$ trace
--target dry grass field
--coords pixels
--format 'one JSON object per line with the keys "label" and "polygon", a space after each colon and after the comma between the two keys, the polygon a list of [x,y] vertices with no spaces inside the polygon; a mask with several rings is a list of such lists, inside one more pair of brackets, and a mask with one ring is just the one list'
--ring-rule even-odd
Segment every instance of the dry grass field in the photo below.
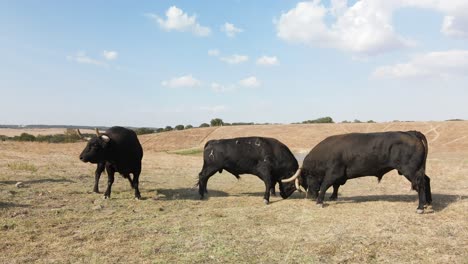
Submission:
{"label": "dry grass field", "polygon": [[[117,176],[110,200],[102,200],[102,194],[92,193],[95,165],[80,163],[78,156],[86,143],[61,144],[0,142],[0,263],[7,263],[451,263],[468,263],[468,122],[403,122],[397,123],[245,126],[196,129],[141,136],[140,140],[145,151],[140,186],[143,200],[136,201],[126,179]],[[196,190],[191,188],[202,165],[202,157],[198,151],[208,139],[254,135],[276,137],[302,157],[318,142],[330,135],[354,132],[391,131],[389,130],[419,130],[427,136],[429,143],[427,174],[431,177],[434,213],[416,214],[417,198],[406,179],[394,172],[387,173],[379,185],[375,177],[366,177],[349,181],[341,187],[338,201],[326,201],[325,208],[317,208],[312,200],[305,200],[303,194],[296,193],[288,200],[272,197],[270,206],[262,203],[264,184],[256,177],[245,175],[238,181],[228,173],[216,174],[209,180],[209,199],[200,201]],[[107,178],[103,174],[100,186],[103,191]],[[25,185],[20,188],[14,186],[19,180]]]}

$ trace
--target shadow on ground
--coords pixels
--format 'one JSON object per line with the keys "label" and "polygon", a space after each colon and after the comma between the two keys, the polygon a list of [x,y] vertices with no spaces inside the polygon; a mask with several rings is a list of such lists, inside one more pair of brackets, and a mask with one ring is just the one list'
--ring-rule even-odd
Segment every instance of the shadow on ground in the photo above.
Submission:
{"label": "shadow on ground", "polygon": [[0,202],[0,208],[8,208],[21,207],[23,208],[30,207],[30,205],[19,204],[6,202]]}
{"label": "shadow on ground", "polygon": [[[338,197],[337,203],[359,203],[377,201],[400,202],[412,202],[417,203],[417,195],[416,193],[412,195],[376,195],[358,196],[342,197]],[[453,203],[468,197],[459,195],[441,194],[433,193],[432,196],[433,200],[432,204],[434,211],[440,211],[444,209]]]}
{"label": "shadow on ground", "polygon": [[[152,189],[148,191],[153,192],[157,191],[158,197],[161,200],[200,200],[200,197],[198,193],[198,188],[185,188],[167,189],[163,189],[160,188],[156,189]],[[229,196],[229,194],[225,192],[216,190],[208,190],[208,194],[206,194],[204,199],[208,199],[211,197],[222,197]]]}
{"label": "shadow on ground", "polygon": [[[411,202],[417,204],[418,198],[416,192],[414,194],[402,195],[376,195],[354,196],[338,196],[337,201],[333,201],[333,203],[361,203],[381,201],[392,202]],[[433,201],[432,206],[435,211],[440,211],[444,209],[453,203],[463,199],[467,199],[467,196],[444,194],[433,193],[432,195]],[[264,193],[262,192],[246,192],[239,194],[233,194],[230,196],[248,196],[263,197]],[[305,193],[299,193],[295,192],[295,193],[288,198],[289,200],[305,199]],[[276,198],[279,198],[281,200],[276,200],[274,196],[270,196],[275,200],[271,203],[282,201],[281,197],[278,192]],[[330,194],[328,192],[324,202],[326,203],[332,202],[329,199]],[[307,198],[312,201],[315,201],[315,199]]]}

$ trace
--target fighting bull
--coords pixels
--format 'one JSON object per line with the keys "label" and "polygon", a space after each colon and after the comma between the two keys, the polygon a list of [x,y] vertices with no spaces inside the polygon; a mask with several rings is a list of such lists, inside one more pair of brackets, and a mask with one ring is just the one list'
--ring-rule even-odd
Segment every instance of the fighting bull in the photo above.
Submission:
{"label": "fighting bull", "polygon": [[238,178],[242,174],[253,174],[260,178],[265,184],[264,202],[268,205],[270,197],[270,191],[274,193],[274,185],[279,182],[280,194],[283,198],[289,197],[296,189],[293,183],[282,183],[281,180],[290,177],[298,171],[298,163],[294,156],[286,145],[275,139],[262,137],[243,137],[239,138],[215,140],[211,140],[207,142],[204,148],[204,160],[203,167],[199,175],[198,183],[201,200],[207,192],[207,187],[208,179],[217,172],[221,173],[224,169]]}
{"label": "fighting bull", "polygon": [[380,182],[384,174],[394,169],[409,180],[413,189],[418,192],[419,202],[416,213],[423,213],[425,206],[429,206],[432,201],[430,179],[425,173],[428,148],[426,137],[417,131],[401,132],[361,133],[354,133],[332,136],[327,138],[314,147],[305,158],[303,164],[296,175],[288,179],[283,180],[283,183],[294,182],[306,189],[307,194],[317,199],[317,205],[322,207],[325,194],[328,188],[333,186],[333,193],[329,199],[333,200],[337,198],[339,185],[344,185],[348,179],[366,176],[376,176]]}

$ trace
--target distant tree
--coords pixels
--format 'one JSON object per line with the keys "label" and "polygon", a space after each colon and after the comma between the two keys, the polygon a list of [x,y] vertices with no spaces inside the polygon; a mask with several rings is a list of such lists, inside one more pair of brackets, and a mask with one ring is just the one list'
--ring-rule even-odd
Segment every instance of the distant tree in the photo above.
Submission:
{"label": "distant tree", "polygon": [[165,129],[163,128],[157,128],[156,131],[156,133],[160,133],[165,131]]}
{"label": "distant tree", "polygon": [[223,126],[231,126],[231,123],[223,123]]}
{"label": "distant tree", "polygon": [[213,126],[223,126],[224,124],[223,120],[219,118],[214,118],[216,119],[212,119],[210,122],[212,127]]}
{"label": "distant tree", "polygon": [[154,133],[155,132],[154,130],[149,128],[144,128],[145,127],[141,128],[137,128],[134,130],[137,135],[141,135]]}
{"label": "distant tree", "polygon": [[164,130],[165,131],[171,131],[174,129],[170,126],[166,126]]}
{"label": "distant tree", "polygon": [[455,119],[449,119],[445,121],[465,121],[462,119],[457,119],[459,118]]}
{"label": "distant tree", "polygon": [[373,120],[368,120],[367,123],[377,123]]}
{"label": "distant tree", "polygon": [[361,123],[363,122],[357,119],[353,119],[355,120],[352,122],[357,123]]}
{"label": "distant tree", "polygon": [[351,123],[351,122],[347,120],[344,120],[340,123]]}
{"label": "distant tree", "polygon": [[307,120],[302,122],[303,124],[318,123],[334,123],[333,119],[330,117],[322,117],[317,119],[311,120]]}
{"label": "distant tree", "polygon": [[175,130],[184,130],[184,125],[177,125],[176,127],[175,125]]}
{"label": "distant tree", "polygon": [[193,126],[189,124],[190,125],[186,125],[185,128],[185,129],[189,129],[193,128]]}
{"label": "distant tree", "polygon": [[210,127],[210,125],[206,123],[203,123],[199,126],[200,128],[205,127]]}

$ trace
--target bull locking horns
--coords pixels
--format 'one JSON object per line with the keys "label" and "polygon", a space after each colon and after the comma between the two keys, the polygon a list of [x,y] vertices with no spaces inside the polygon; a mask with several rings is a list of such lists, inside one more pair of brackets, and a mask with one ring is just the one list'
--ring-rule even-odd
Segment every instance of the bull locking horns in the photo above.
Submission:
{"label": "bull locking horns", "polygon": [[287,179],[281,180],[281,181],[285,183],[288,182],[295,181],[295,186],[298,191],[301,191],[299,183],[299,179],[298,178],[301,172],[301,168],[299,168],[295,174],[291,177]]}

